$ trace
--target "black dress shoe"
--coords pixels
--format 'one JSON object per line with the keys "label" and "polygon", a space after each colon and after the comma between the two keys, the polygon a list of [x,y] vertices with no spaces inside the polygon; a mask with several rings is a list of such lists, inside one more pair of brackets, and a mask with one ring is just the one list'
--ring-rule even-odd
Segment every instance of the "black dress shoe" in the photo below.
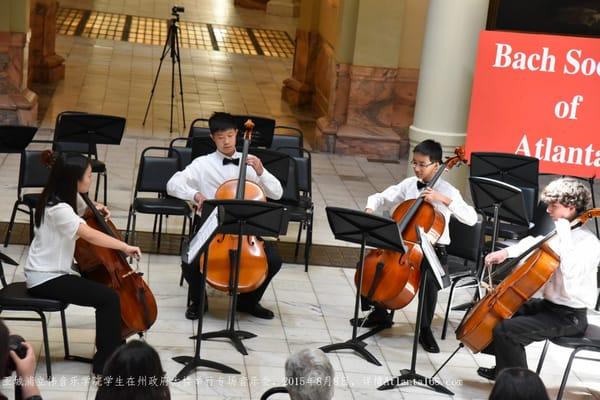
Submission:
{"label": "black dress shoe", "polygon": [[[199,305],[196,303],[192,302],[187,308],[185,313],[185,317],[190,320],[195,320],[199,319],[200,315]],[[208,309],[208,305],[205,301],[204,311],[205,313]]]}
{"label": "black dress shoe", "polygon": [[274,313],[270,310],[263,307],[257,303],[252,306],[242,306],[238,305],[237,308],[238,311],[247,313],[258,318],[265,319],[274,319]]}
{"label": "black dress shoe", "polygon": [[489,368],[479,367],[477,370],[477,374],[482,377],[493,381],[496,379],[496,367]]}
{"label": "black dress shoe", "polygon": [[[373,314],[369,314],[369,317],[362,317],[357,319],[357,327],[364,327],[368,328],[375,327],[389,328],[393,326],[393,321],[388,317],[390,316],[384,317],[378,316],[372,317]],[[352,326],[356,325],[355,324],[355,319],[353,318],[349,321]]]}
{"label": "black dress shoe", "polygon": [[430,353],[439,353],[440,351],[439,347],[436,341],[430,328],[422,328],[419,337],[419,342],[424,349],[426,351]]}

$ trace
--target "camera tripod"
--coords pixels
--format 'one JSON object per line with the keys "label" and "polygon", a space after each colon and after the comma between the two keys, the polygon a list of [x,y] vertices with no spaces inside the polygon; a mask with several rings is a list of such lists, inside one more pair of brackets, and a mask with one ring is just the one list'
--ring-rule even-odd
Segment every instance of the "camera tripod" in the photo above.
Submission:
{"label": "camera tripod", "polygon": [[183,120],[183,126],[185,129],[185,111],[183,93],[183,89],[180,60],[180,54],[178,30],[179,17],[178,10],[183,10],[183,8],[176,9],[174,6],[172,13],[174,17],[169,20],[169,26],[166,41],[160,59],[160,61],[151,92],[142,125],[144,126],[146,121],[149,110],[162,66],[163,61],[167,54],[170,54],[172,66],[171,77],[171,89],[170,112],[170,125],[169,132],[172,133],[173,120],[173,116],[175,76],[175,64],[177,64],[178,70],[179,83]]}

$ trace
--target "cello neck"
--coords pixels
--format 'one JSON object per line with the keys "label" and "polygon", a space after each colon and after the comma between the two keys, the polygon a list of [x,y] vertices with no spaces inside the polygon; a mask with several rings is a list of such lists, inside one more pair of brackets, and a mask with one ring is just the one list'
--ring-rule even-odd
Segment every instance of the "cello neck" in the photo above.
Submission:
{"label": "cello neck", "polygon": [[[399,226],[400,232],[403,232],[406,227],[421,205],[425,201],[423,197],[418,197],[412,205],[408,210],[404,218],[400,221]],[[425,189],[433,187],[437,182],[446,169],[446,163],[442,162],[439,167],[432,179],[427,183]]]}
{"label": "cello neck", "polygon": [[254,127],[254,123],[249,118],[244,125],[246,130],[245,129],[242,154],[239,165],[239,173],[237,186],[236,193],[236,200],[243,200],[245,196],[246,167],[246,163],[250,144],[252,135],[252,131]]}

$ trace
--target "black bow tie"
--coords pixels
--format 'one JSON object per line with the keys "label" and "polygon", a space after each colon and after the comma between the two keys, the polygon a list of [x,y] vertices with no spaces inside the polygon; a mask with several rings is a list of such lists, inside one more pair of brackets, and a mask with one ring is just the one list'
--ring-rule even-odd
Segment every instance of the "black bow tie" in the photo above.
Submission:
{"label": "black bow tie", "polygon": [[239,158],[223,158],[222,164],[225,165],[232,164],[236,164],[234,165],[239,166],[240,160]]}
{"label": "black bow tie", "polygon": [[428,184],[419,180],[418,179],[416,183],[417,185],[417,189],[420,190],[426,187],[427,185]]}

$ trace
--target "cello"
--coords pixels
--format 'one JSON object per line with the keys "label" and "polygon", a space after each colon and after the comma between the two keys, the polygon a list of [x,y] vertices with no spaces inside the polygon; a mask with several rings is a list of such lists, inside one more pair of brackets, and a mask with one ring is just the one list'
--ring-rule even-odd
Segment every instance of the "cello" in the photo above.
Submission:
{"label": "cello", "polygon": [[[240,266],[237,289],[238,293],[246,293],[256,290],[266,279],[268,270],[267,259],[263,243],[253,236],[247,235],[242,237],[241,253],[237,255],[238,247],[238,236],[229,234],[219,234],[209,243],[208,260],[209,269],[206,278],[207,282],[216,289],[222,291],[230,291],[236,257],[240,257]],[[239,164],[240,169],[238,179],[231,179],[224,182],[217,188],[214,199],[232,199],[243,200],[266,201],[266,197],[262,189],[258,184],[246,180],[246,162],[254,124],[250,119],[244,124],[245,130],[242,155]],[[203,255],[200,259],[200,268],[203,272]]]}
{"label": "cello", "polygon": [[[411,302],[418,290],[421,276],[420,269],[423,254],[417,242],[416,226],[421,226],[432,243],[436,242],[442,234],[445,227],[445,221],[443,215],[421,197],[415,199],[407,200],[398,205],[394,211],[392,217],[397,223],[407,249],[406,254],[385,250],[377,249],[371,250],[365,258],[363,269],[363,278],[361,295],[370,301],[388,309],[394,310],[402,308]],[[433,178],[427,183],[426,188],[432,188],[444,172],[451,169],[459,162],[466,162],[464,151],[461,147],[455,149],[455,156],[447,158],[445,162],[440,165]],[[355,275],[355,282],[358,288],[358,271]]]}
{"label": "cello", "polygon": [[[475,353],[479,352],[486,348],[493,340],[493,329],[502,321],[509,318],[549,280],[560,265],[560,257],[548,246],[548,241],[556,235],[556,230],[553,230],[521,255],[500,267],[494,274],[500,274],[512,268],[527,257],[525,261],[514,269],[504,280],[494,288],[490,288],[488,292],[466,315],[456,331],[456,336],[459,341],[468,347]],[[583,212],[571,222],[571,229],[582,226],[591,218],[600,217],[600,208],[595,208]]]}
{"label": "cello", "polygon": [[[133,270],[127,261],[125,254],[119,251],[94,245],[81,238],[76,241],[75,258],[82,276],[112,288],[116,291],[120,299],[121,317],[121,337],[124,339],[136,333],[140,333],[149,329],[157,319],[157,305],[153,294],[139,272]],[[118,230],[110,220],[105,220],[86,194],[80,194],[88,207],[83,217],[89,227],[121,240]]]}

